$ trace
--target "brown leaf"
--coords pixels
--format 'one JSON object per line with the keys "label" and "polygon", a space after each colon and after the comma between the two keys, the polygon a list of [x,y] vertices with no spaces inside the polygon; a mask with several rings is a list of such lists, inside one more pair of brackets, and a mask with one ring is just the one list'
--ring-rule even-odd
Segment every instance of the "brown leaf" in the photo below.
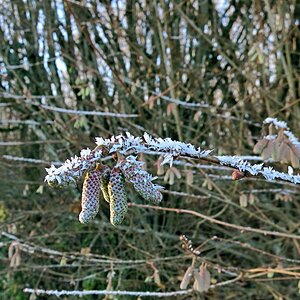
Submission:
{"label": "brown leaf", "polygon": [[274,141],[272,140],[268,140],[268,144],[267,145],[262,152],[261,155],[263,159],[263,160],[267,160],[267,159],[271,158],[271,156],[272,154]]}
{"label": "brown leaf", "polygon": [[249,199],[248,200],[249,204],[251,204],[251,205],[255,203],[255,197],[253,193],[250,193],[249,195]]}
{"label": "brown leaf", "polygon": [[279,161],[280,157],[280,146],[282,142],[281,142],[277,139],[275,139],[273,143],[272,153],[271,155],[273,160],[275,161]]}
{"label": "brown leaf", "polygon": [[160,289],[164,289],[165,287],[165,286],[161,281],[159,274],[159,271],[157,270],[156,269],[153,275],[154,279],[154,281],[156,284]]}
{"label": "brown leaf", "polygon": [[91,250],[91,248],[89,247],[84,247],[86,248],[81,248],[80,253],[86,255],[90,254]]}
{"label": "brown leaf", "polygon": [[173,103],[169,103],[167,106],[167,116],[169,116],[173,113],[175,108],[175,104]]}
{"label": "brown leaf", "polygon": [[260,139],[262,140],[259,140],[256,144],[253,149],[253,152],[256,154],[261,154],[264,149],[267,145],[268,144],[268,140],[264,139]]}
{"label": "brown leaf", "polygon": [[193,266],[189,266],[184,275],[180,285],[180,289],[186,289],[190,282],[193,274],[194,268]]}
{"label": "brown leaf", "polygon": [[171,167],[172,171],[179,180],[181,178],[181,174],[179,170],[177,168],[173,167]]}
{"label": "brown leaf", "polygon": [[243,207],[247,207],[248,203],[248,196],[246,194],[242,193],[241,193],[239,198],[240,206]]}
{"label": "brown leaf", "polygon": [[193,287],[200,292],[207,292],[210,287],[210,283],[211,277],[210,273],[206,268],[206,264],[202,264],[200,267],[199,272],[196,270],[195,269],[193,273],[195,281]]}
{"label": "brown leaf", "polygon": [[193,172],[192,170],[188,170],[186,176],[186,181],[187,185],[192,185],[193,183]]}
{"label": "brown leaf", "polygon": [[279,161],[282,163],[290,163],[291,159],[291,155],[290,150],[287,144],[285,143],[287,142],[283,142],[280,146],[279,150],[280,154]]}
{"label": "brown leaf", "polygon": [[290,149],[291,163],[293,168],[299,168],[300,164],[299,163],[299,159],[295,153],[292,149]]}
{"label": "brown leaf", "polygon": [[291,144],[289,145],[290,149],[291,161],[293,167],[295,168],[299,168],[300,166],[299,160],[300,156],[300,150],[293,145]]}
{"label": "brown leaf", "polygon": [[20,247],[18,242],[15,241],[11,243],[8,250],[8,257],[10,260],[10,267],[15,268],[19,266],[20,264],[21,257],[20,256]]}
{"label": "brown leaf", "polygon": [[168,169],[165,174],[164,179],[165,182],[168,182],[170,175],[171,171],[172,170]]}
{"label": "brown leaf", "polygon": [[171,170],[170,169],[169,180],[169,184],[172,185],[174,184],[175,180],[175,173]]}
{"label": "brown leaf", "polygon": [[161,155],[158,160],[157,160],[155,164],[157,168],[157,175],[159,176],[164,175],[164,167],[165,166],[161,165],[163,161],[163,157]]}

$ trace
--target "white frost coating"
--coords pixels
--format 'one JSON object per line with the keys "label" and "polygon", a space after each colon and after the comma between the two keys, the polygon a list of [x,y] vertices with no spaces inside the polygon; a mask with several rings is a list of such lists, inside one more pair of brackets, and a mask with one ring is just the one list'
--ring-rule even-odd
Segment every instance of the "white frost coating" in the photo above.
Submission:
{"label": "white frost coating", "polygon": [[187,156],[196,158],[200,158],[208,156],[212,150],[202,150],[199,148],[196,149],[193,145],[184,143],[185,142],[174,141],[169,138],[155,138],[151,137],[148,133],[144,133],[143,138],[139,137],[135,137],[127,132],[125,136],[121,135],[117,136],[113,136],[111,139],[96,138],[96,144],[99,146],[104,146],[108,148],[110,153],[116,151],[118,151],[123,154],[130,150],[136,153],[140,153],[145,152],[151,150],[159,152],[163,152],[164,159],[163,163],[170,163],[172,166],[173,157],[180,156]]}
{"label": "white frost coating", "polygon": [[284,121],[280,121],[276,118],[271,118],[270,117],[266,118],[263,122],[265,124],[269,124],[271,123],[275,125],[276,129],[281,128],[286,129],[290,129],[287,127],[287,123]]}
{"label": "white frost coating", "polygon": [[[285,131],[284,129],[284,133],[289,139],[289,140],[295,147],[300,148],[300,143],[297,137],[290,131],[289,132],[289,127],[288,127],[286,122],[282,121],[280,121],[276,118],[266,118],[263,122],[264,124],[268,124],[273,123],[276,128],[277,129],[281,129],[279,128],[286,129]],[[277,138],[277,135],[267,135],[269,136],[265,136],[264,138],[269,140],[273,140]]]}
{"label": "white frost coating", "polygon": [[268,135],[264,137],[264,139],[271,140],[275,140],[277,137],[276,133],[275,135]]}
{"label": "white frost coating", "polygon": [[[78,296],[80,297],[90,295],[115,295],[143,297],[174,297],[178,295],[184,295],[192,293],[193,291],[192,289],[175,291],[169,292],[160,292],[138,291],[125,291],[97,290],[85,290],[81,291],[75,290],[69,291],[71,290],[48,290],[38,289],[27,288],[23,289],[23,293],[33,293],[37,295],[53,295],[57,297],[60,297],[64,295],[73,296]],[[215,286],[210,286],[213,287]]]}
{"label": "white frost coating", "polygon": [[287,137],[288,135],[288,137],[290,141],[295,147],[300,148],[300,143],[298,139],[298,138],[295,137],[293,133],[287,130],[285,130],[284,133]]}
{"label": "white frost coating", "polygon": [[[138,175],[137,174],[141,177],[142,177],[145,182],[151,182],[156,179],[158,178],[156,177],[155,177],[150,174],[143,169],[144,162],[140,161],[137,160],[135,156],[129,155],[131,156],[126,157],[126,162],[128,162],[129,163],[124,163],[124,161],[120,161],[117,165],[116,163],[116,167],[119,167],[124,170],[132,168],[133,166],[137,168],[134,169],[134,175]],[[164,187],[156,184],[153,184],[153,189],[154,187],[157,191],[161,191],[164,190]],[[130,178],[128,178],[125,174],[125,179],[129,182],[131,182]]]}
{"label": "white frost coating", "polygon": [[272,181],[276,179],[287,181],[291,182],[295,184],[299,184],[300,182],[300,176],[298,173],[297,175],[289,174],[281,172],[275,170],[271,167],[264,167],[264,164],[257,164],[251,165],[249,162],[241,160],[239,157],[231,156],[216,156],[222,165],[225,165],[233,167],[238,169],[243,172],[249,172],[252,176],[260,175],[264,176],[268,181]]}
{"label": "white frost coating", "polygon": [[54,185],[52,186],[61,185],[65,185],[76,182],[76,180],[83,176],[86,171],[92,169],[101,158],[102,156],[102,151],[100,150],[93,152],[89,149],[85,149],[81,150],[80,157],[76,156],[66,160],[64,164],[58,168],[53,165],[52,164],[50,168],[46,168],[46,172],[49,174],[45,178],[49,185]]}

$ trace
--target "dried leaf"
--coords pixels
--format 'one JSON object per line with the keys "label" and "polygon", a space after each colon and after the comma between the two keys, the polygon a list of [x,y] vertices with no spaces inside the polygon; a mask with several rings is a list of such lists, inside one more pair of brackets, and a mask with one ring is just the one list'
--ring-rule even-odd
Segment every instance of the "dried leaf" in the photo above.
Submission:
{"label": "dried leaf", "polygon": [[175,108],[175,104],[173,103],[169,103],[167,106],[167,116],[169,116],[173,113]]}
{"label": "dried leaf", "polygon": [[272,154],[272,159],[275,161],[279,161],[280,157],[280,146],[282,142],[281,142],[276,139],[276,141],[275,139],[273,143]]}
{"label": "dried leaf", "polygon": [[189,266],[184,275],[180,285],[180,289],[186,289],[190,282],[194,271],[194,267],[193,266]]}
{"label": "dried leaf", "polygon": [[198,111],[194,114],[194,118],[193,118],[195,122],[199,122],[200,118],[202,114],[202,111],[198,110],[200,111]]}
{"label": "dried leaf", "polygon": [[281,143],[279,150],[280,154],[279,161],[282,163],[290,163],[291,159],[291,155],[290,150],[288,146],[284,141],[283,143]]}
{"label": "dried leaf", "polygon": [[84,255],[86,255],[90,254],[91,250],[91,248],[89,247],[84,247],[86,248],[81,248],[80,253]]}
{"label": "dried leaf", "polygon": [[172,171],[179,180],[181,178],[181,174],[179,170],[177,168],[173,167],[171,167]]}
{"label": "dried leaf", "polygon": [[159,271],[157,270],[156,270],[153,275],[154,279],[154,281],[156,284],[160,289],[164,289],[165,287],[164,283],[163,285],[162,283],[159,275]]}
{"label": "dried leaf", "polygon": [[159,176],[164,175],[164,168],[162,164],[163,159],[162,155],[157,161],[156,163],[157,171],[157,175]]}
{"label": "dried leaf", "polygon": [[242,193],[241,193],[239,198],[240,206],[243,207],[247,207],[248,203],[248,196],[246,194]]}
{"label": "dried leaf", "polygon": [[172,170],[168,169],[165,174],[164,179],[165,182],[168,182],[171,171]]}
{"label": "dried leaf", "polygon": [[268,140],[264,139],[260,139],[262,140],[259,140],[256,144],[253,149],[253,152],[256,154],[261,154],[263,150],[264,150],[268,143]]}
{"label": "dried leaf", "polygon": [[193,183],[193,172],[192,170],[188,170],[186,176],[186,181],[187,185],[192,185]]}
{"label": "dried leaf", "polygon": [[272,140],[268,140],[268,144],[267,145],[262,152],[261,155],[263,159],[263,160],[267,160],[267,159],[271,158],[271,156],[272,154],[274,141]]}
{"label": "dried leaf", "polygon": [[210,192],[213,188],[213,186],[211,181],[208,177],[207,180],[207,187]]}
{"label": "dried leaf", "polygon": [[289,145],[290,149],[291,161],[293,167],[295,168],[299,168],[300,166],[299,157],[300,159],[300,154],[298,149],[293,145]]}
{"label": "dried leaf", "polygon": [[202,281],[203,286],[202,286],[204,291],[208,291],[208,290],[210,287],[211,277],[210,273],[207,269],[207,265],[206,264],[202,264],[199,269],[199,271],[200,275],[203,280]]}
{"label": "dried leaf", "polygon": [[248,200],[249,204],[252,204],[250,205],[254,204],[255,200],[255,197],[253,193],[250,193],[249,195],[249,199]]}
{"label": "dried leaf", "polygon": [[203,263],[200,267],[199,273],[196,269],[193,273],[195,281],[194,284],[193,288],[200,292],[205,292],[209,290],[210,284],[211,275],[210,275],[209,271],[207,271],[205,263],[204,265]]}
{"label": "dried leaf", "polygon": [[170,169],[169,178],[169,185],[173,185],[175,181],[175,175],[173,171],[171,170]]}
{"label": "dried leaf", "polygon": [[18,242],[12,242],[9,247],[8,252],[8,257],[10,260],[10,267],[15,268],[19,266],[20,264],[20,258],[21,260],[20,253],[20,247]]}
{"label": "dried leaf", "polygon": [[65,256],[63,256],[60,261],[60,266],[65,266],[67,264],[67,260]]}

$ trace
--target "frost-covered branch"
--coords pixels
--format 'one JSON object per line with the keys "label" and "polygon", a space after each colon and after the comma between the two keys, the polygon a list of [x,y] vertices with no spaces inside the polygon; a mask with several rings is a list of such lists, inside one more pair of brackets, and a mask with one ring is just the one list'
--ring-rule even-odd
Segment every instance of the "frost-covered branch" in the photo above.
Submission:
{"label": "frost-covered branch", "polygon": [[58,168],[53,165],[49,168],[45,168],[48,174],[45,178],[49,185],[53,186],[60,185],[66,185],[71,183],[75,183],[78,179],[82,177],[87,170],[93,169],[100,160],[102,156],[102,152],[100,149],[92,151],[89,149],[81,150],[80,157],[76,156],[66,160],[64,164]]}
{"label": "frost-covered branch", "polygon": [[[190,144],[173,140],[169,138],[154,138],[146,133],[141,137],[136,137],[127,132],[126,135],[120,135],[105,139],[101,137],[96,137],[96,143],[97,147],[92,151],[88,149],[81,151],[80,157],[76,157],[67,160],[59,169],[52,165],[50,168],[46,169],[48,174],[45,179],[50,185],[65,185],[74,182],[84,175],[85,172],[91,169],[107,155],[117,152],[124,155],[128,155],[151,152],[156,152],[163,155],[164,158],[162,164],[169,163],[172,167],[173,159],[179,157],[186,158],[199,159],[214,164],[226,166],[243,172],[243,177],[260,176],[270,181],[277,180],[287,181],[296,184],[300,183],[300,175],[295,175],[289,172],[289,174],[277,171],[270,167],[263,164],[252,164],[247,161],[235,156],[210,156],[211,150],[203,150]],[[283,126],[284,124],[278,123]]]}
{"label": "frost-covered branch", "polygon": [[[299,140],[295,136],[289,129],[286,122],[284,121],[280,121],[276,118],[266,118],[263,123],[266,124],[272,124],[274,125],[276,129],[282,129],[284,133],[288,138],[289,140],[295,147],[300,148],[300,144]],[[274,135],[274,138],[278,137],[276,136],[278,135]]]}
{"label": "frost-covered branch", "polygon": [[76,296],[99,295],[111,295],[145,297],[172,297],[182,295],[186,295],[192,293],[193,291],[192,289],[169,292],[153,292],[131,291],[119,291],[99,290],[95,290],[81,291],[75,290],[71,291],[63,290],[60,291],[56,290],[47,290],[39,289],[25,288],[22,292],[29,293],[33,293],[37,295],[54,295],[58,297],[66,295],[71,296]]}
{"label": "frost-covered branch", "polygon": [[59,168],[52,166],[46,170],[48,174],[45,179],[50,185],[65,185],[75,181],[84,175],[84,173],[95,166],[97,162],[100,162],[102,157],[102,148],[109,154],[116,152],[118,152],[124,155],[143,153],[149,151],[155,151],[163,154],[164,158],[163,163],[168,163],[172,164],[174,157],[183,156],[191,158],[203,158],[208,156],[211,152],[211,150],[202,150],[199,148],[196,149],[193,145],[177,141],[174,141],[169,138],[164,139],[160,138],[152,138],[149,134],[145,133],[143,137],[135,137],[127,132],[125,136],[124,135],[114,136],[109,139],[104,139],[100,137],[95,138],[97,146],[92,152],[90,149],[82,150],[80,157],[75,157],[68,160]]}
{"label": "frost-covered branch", "polygon": [[46,110],[62,113],[77,115],[81,115],[98,116],[110,117],[123,118],[135,118],[139,116],[136,114],[124,114],[108,112],[87,111],[74,110],[70,109],[66,109],[58,107],[51,106],[42,104],[39,104],[39,106]]}
{"label": "frost-covered branch", "polygon": [[277,171],[272,168],[274,167],[267,166],[269,167],[264,166],[264,163],[258,164],[251,164],[247,161],[242,161],[239,157],[231,156],[222,156],[224,157],[218,156],[220,157],[217,157],[221,165],[229,166],[239,170],[239,171],[244,172],[246,176],[263,176],[266,180],[270,181],[279,180],[288,181],[293,183],[296,184],[300,183],[300,176],[299,174],[295,175]]}

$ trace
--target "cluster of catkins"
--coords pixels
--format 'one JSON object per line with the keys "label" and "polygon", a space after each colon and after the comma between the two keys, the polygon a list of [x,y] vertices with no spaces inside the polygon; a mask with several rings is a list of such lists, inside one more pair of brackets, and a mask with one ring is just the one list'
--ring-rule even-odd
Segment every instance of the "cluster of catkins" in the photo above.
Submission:
{"label": "cluster of catkins", "polygon": [[132,156],[120,159],[115,166],[111,170],[107,165],[97,164],[95,168],[87,173],[83,183],[82,198],[82,210],[79,215],[79,221],[82,223],[88,223],[97,215],[99,208],[99,200],[101,193],[110,206],[110,221],[112,225],[117,225],[121,224],[127,212],[128,207],[127,202],[127,194],[125,188],[125,181],[131,184],[138,193],[146,200],[158,203],[162,200],[161,187],[152,183],[153,177],[142,168],[143,162],[138,161]]}

